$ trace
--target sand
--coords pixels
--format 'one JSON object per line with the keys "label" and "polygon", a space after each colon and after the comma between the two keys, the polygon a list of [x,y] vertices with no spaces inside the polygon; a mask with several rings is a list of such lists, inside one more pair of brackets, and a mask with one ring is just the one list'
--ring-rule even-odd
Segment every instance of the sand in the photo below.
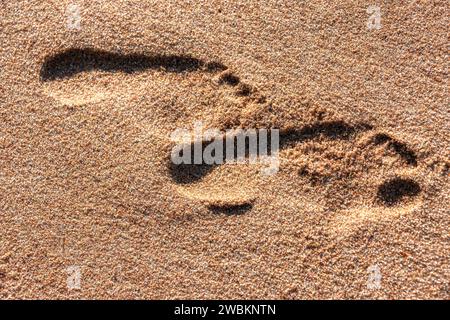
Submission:
{"label": "sand", "polygon": [[[447,2],[443,1],[380,1],[381,27],[368,30],[370,1],[66,1],[46,1],[1,1],[0,8],[0,298],[51,299],[105,298],[110,299],[350,299],[450,299],[449,143]],[[268,177],[260,174],[258,165],[175,166],[170,163],[171,133],[178,128],[191,129],[197,120],[209,128],[277,128],[281,131],[279,172]],[[79,10],[80,20],[67,20]]]}

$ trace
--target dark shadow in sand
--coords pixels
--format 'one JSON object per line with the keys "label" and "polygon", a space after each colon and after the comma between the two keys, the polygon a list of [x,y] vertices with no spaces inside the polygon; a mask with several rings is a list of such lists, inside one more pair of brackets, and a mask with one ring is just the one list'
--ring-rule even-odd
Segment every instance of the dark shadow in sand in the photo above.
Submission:
{"label": "dark shadow in sand", "polygon": [[206,62],[189,56],[177,55],[155,55],[133,54],[122,54],[99,50],[91,49],[70,49],[68,50],[48,57],[43,64],[40,73],[40,77],[41,81],[48,81],[71,77],[81,72],[87,72],[97,70],[108,72],[117,72],[132,73],[139,72],[150,69],[160,69],[165,71],[174,73],[189,72],[201,69],[208,72],[215,72],[227,69],[223,64],[216,62]]}
{"label": "dark shadow in sand", "polygon": [[240,215],[245,213],[249,211],[253,208],[253,204],[241,204],[239,205],[228,205],[224,206],[210,205],[209,208],[212,212],[216,214],[235,215]]}
{"label": "dark shadow in sand", "polygon": [[[352,134],[365,130],[370,130],[372,127],[366,124],[354,125],[350,125],[342,121],[333,121],[331,122],[324,122],[308,125],[300,129],[280,131],[279,146],[280,150],[291,147],[298,143],[317,138],[322,136],[328,139],[334,140],[339,139],[349,139]],[[169,159],[169,174],[176,183],[181,184],[189,184],[200,180],[214,169],[218,164],[174,164]],[[249,143],[250,139],[245,139],[245,152],[244,157],[247,158],[253,154],[249,147]],[[194,159],[193,149],[194,151],[193,143],[183,148],[183,152],[191,152],[191,159]],[[268,148],[268,155],[272,154],[270,137],[269,133],[267,138]],[[212,141],[204,141],[202,145],[202,151],[208,144]],[[226,153],[225,139],[221,138],[224,146],[224,156]],[[235,144],[234,156],[237,156],[236,143]],[[226,159],[224,157],[221,163],[225,163]],[[259,142],[259,135],[257,130],[257,139]]]}
{"label": "dark shadow in sand", "polygon": [[364,124],[351,125],[343,121],[329,121],[327,122],[320,122],[305,126],[300,129],[294,129],[285,131],[280,134],[280,149],[291,147],[298,143],[322,137],[331,140],[348,140],[356,133],[372,129],[372,125]]}
{"label": "dark shadow in sand", "polygon": [[379,145],[387,143],[388,148],[389,148],[399,155],[406,163],[413,166],[417,166],[417,157],[414,151],[410,149],[407,145],[401,142],[397,141],[388,135],[383,133],[381,133],[374,136],[373,141],[375,145]]}
{"label": "dark shadow in sand", "polygon": [[418,183],[411,179],[395,178],[385,182],[378,187],[377,197],[384,205],[388,206],[392,206],[397,204],[402,201],[406,197],[414,197],[420,193],[421,189]]}

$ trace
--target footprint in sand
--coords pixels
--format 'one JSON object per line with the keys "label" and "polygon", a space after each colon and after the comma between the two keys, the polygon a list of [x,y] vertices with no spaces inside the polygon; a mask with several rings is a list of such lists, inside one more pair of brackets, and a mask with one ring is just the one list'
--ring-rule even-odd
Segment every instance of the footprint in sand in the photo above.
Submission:
{"label": "footprint in sand", "polygon": [[[151,111],[167,119],[167,124],[161,124],[158,133],[169,140],[171,130],[177,127],[187,127],[193,123],[190,119],[201,119],[210,128],[216,128],[222,131],[234,128],[280,128],[280,174],[294,175],[301,191],[311,190],[327,199],[324,203],[343,213],[336,216],[336,225],[350,225],[355,221],[362,221],[368,216],[385,216],[402,208],[408,210],[416,205],[420,199],[421,187],[417,179],[418,161],[416,153],[408,146],[391,135],[380,132],[367,123],[350,123],[328,117],[322,112],[313,112],[307,123],[285,126],[282,120],[274,114],[271,102],[254,87],[241,81],[239,77],[222,64],[214,61],[209,62],[186,56],[152,56],[133,54],[125,55],[90,49],[72,49],[49,57],[44,61],[40,76],[44,92],[61,103],[74,106],[114,99],[153,86],[156,92],[167,90],[176,91],[178,86],[192,87],[193,94],[207,96],[202,104],[184,109],[162,110],[156,109]],[[277,176],[262,178],[257,173],[258,169],[247,164],[237,165],[224,165],[188,164],[174,165],[170,160],[170,152],[167,152],[167,175],[171,186],[178,194],[191,200],[203,203],[215,212],[234,213],[243,213],[251,210],[256,201],[265,197],[264,186],[276,182]],[[220,101],[221,108],[214,112],[210,112],[212,101]],[[205,148],[212,141],[204,141]],[[356,194],[353,199],[345,194]],[[354,204],[367,203],[366,207]],[[331,192],[342,196],[331,196]],[[373,212],[380,208],[380,212]]]}
{"label": "footprint in sand", "polygon": [[124,79],[120,79],[117,74],[133,75],[133,77],[149,70],[158,70],[174,74],[199,70],[213,72],[225,68],[219,64],[205,63],[197,59],[185,56],[167,56],[163,55],[150,56],[139,54],[130,54],[124,55],[105,51],[89,49],[71,49],[47,58],[43,64],[40,74],[40,79],[44,85],[44,92],[66,104],[77,105],[104,100],[127,91],[126,84],[122,83]]}
{"label": "footprint in sand", "polygon": [[[147,125],[152,135],[162,137],[168,142],[172,131],[177,128],[190,126],[194,119],[201,119],[204,124],[211,128],[219,128],[236,127],[239,123],[239,111],[253,93],[253,88],[244,84],[222,64],[214,61],[205,61],[187,56],[165,55],[119,54],[100,50],[86,49],[71,49],[45,58],[40,73],[40,79],[44,93],[61,104],[73,107],[98,106],[105,110],[105,104],[127,108],[129,104],[127,100],[141,92],[149,93],[155,101],[153,110],[133,110],[134,114],[149,120]],[[215,185],[207,184],[190,188],[181,176],[182,172],[179,179],[172,175],[172,185],[180,195],[219,208],[224,204],[246,208],[248,201],[256,198],[249,192],[243,193],[230,179],[228,188],[216,190]],[[194,95],[201,95],[203,101],[193,105],[183,99],[187,90]],[[221,112],[210,112],[211,105],[218,101],[224,107]],[[246,189],[251,190],[251,178]],[[146,95],[139,98],[147,99]],[[164,118],[163,122],[156,120]]]}

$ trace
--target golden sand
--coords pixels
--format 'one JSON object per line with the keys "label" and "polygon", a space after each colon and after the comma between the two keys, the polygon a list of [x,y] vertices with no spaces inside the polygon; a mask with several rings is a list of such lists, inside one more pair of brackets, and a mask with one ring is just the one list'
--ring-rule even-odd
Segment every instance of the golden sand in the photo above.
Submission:
{"label": "golden sand", "polygon": [[[381,28],[367,29],[369,1],[58,1],[1,1],[0,6],[0,298],[141,298],[152,299],[241,298],[299,299],[358,298],[450,298],[449,144],[447,3],[443,1],[380,1]],[[257,166],[246,164],[216,166],[206,169],[170,165],[171,132],[178,128],[191,128],[197,120],[209,128],[280,128],[280,172],[271,176],[260,175]],[[370,285],[375,269],[382,278],[376,286]],[[78,9],[80,20],[69,22]]]}

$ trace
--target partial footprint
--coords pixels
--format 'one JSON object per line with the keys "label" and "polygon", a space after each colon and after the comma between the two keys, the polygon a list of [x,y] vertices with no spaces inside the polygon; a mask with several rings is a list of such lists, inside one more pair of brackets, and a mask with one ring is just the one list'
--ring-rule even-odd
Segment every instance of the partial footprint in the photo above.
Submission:
{"label": "partial footprint", "polygon": [[[106,51],[90,49],[71,49],[48,57],[43,63],[40,74],[40,80],[44,84],[45,92],[62,103],[70,105],[79,105],[101,101],[122,94],[126,94],[140,89],[135,86],[145,85],[145,77],[139,81],[139,76],[148,71],[159,71],[177,74],[201,70],[207,72],[215,72],[224,70],[223,66],[217,63],[209,63],[187,56],[165,55],[121,54]],[[134,88],[128,88],[126,83],[130,76],[133,81]]]}

